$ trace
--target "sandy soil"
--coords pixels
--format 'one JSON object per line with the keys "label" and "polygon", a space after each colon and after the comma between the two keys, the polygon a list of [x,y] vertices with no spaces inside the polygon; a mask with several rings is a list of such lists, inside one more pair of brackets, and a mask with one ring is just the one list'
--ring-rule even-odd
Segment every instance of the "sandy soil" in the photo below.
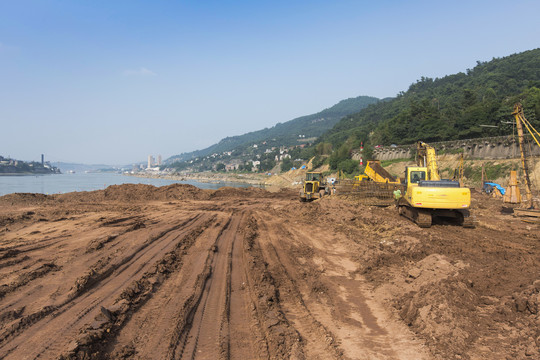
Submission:
{"label": "sandy soil", "polygon": [[540,358],[540,225],[523,222],[502,211],[500,201],[474,193],[474,204],[479,224],[475,230],[437,222],[431,229],[421,229],[398,215],[395,208],[366,207],[334,196],[310,203],[299,203],[294,190],[271,192],[259,189],[223,188],[214,192],[179,184],[160,188],[144,185],[113,186],[101,191],[56,195],[16,194],[0,197],[0,358],[11,359],[57,358],[144,359],[479,359]]}

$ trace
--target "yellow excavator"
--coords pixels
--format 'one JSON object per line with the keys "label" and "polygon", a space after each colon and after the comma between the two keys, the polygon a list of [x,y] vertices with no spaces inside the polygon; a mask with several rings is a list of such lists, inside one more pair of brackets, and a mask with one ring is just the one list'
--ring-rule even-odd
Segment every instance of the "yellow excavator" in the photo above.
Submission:
{"label": "yellow excavator", "polygon": [[405,194],[398,201],[399,213],[417,223],[420,227],[427,228],[431,227],[433,217],[455,218],[463,227],[475,228],[474,218],[470,215],[471,196],[469,188],[461,187],[458,181],[446,180],[441,180],[439,173],[435,149],[420,140],[417,144],[417,166],[410,166],[405,169],[406,189]]}

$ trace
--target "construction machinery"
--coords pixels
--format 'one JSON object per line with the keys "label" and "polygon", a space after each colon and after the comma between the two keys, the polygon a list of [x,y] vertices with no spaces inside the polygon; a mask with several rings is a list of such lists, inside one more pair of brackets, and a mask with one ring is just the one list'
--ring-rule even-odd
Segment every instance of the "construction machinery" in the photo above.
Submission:
{"label": "construction machinery", "polygon": [[380,161],[375,160],[371,160],[366,163],[364,173],[356,176],[352,179],[341,179],[336,186],[336,194],[350,197],[362,204],[373,206],[389,206],[395,204],[393,191],[398,190],[403,191],[404,189],[399,179],[393,176],[381,166]]}
{"label": "construction machinery", "polygon": [[355,179],[357,182],[368,181],[373,181],[378,183],[395,184],[400,184],[400,181],[393,176],[386,170],[382,167],[380,161],[376,160],[368,160],[363,174],[356,176]]}
{"label": "construction machinery", "polygon": [[512,115],[514,115],[518,132],[518,138],[520,150],[522,167],[523,171],[523,177],[525,186],[527,202],[529,207],[534,207],[533,200],[532,189],[531,181],[529,175],[529,167],[527,153],[524,140],[524,135],[523,126],[527,129],[536,143],[540,146],[540,140],[535,137],[535,132],[540,135],[532,126],[525,117],[523,111],[521,103],[516,103]]}
{"label": "construction machinery", "polygon": [[329,189],[326,182],[324,180],[321,172],[307,172],[306,177],[304,181],[302,189],[300,191],[300,201],[304,202],[322,198],[325,195],[329,194]]}
{"label": "construction machinery", "polygon": [[412,220],[421,227],[426,228],[431,227],[433,217],[455,218],[463,227],[474,228],[474,219],[470,213],[471,196],[470,189],[460,186],[459,181],[441,180],[439,173],[435,149],[420,140],[417,144],[417,166],[408,166],[405,171],[406,186],[405,193],[398,201],[398,206],[400,214]]}
{"label": "construction machinery", "polygon": [[526,192],[527,205],[527,209],[520,209],[518,208],[514,209],[514,214],[518,216],[524,216],[540,218],[540,209],[538,209],[538,204],[533,201],[532,187],[532,183],[529,176],[529,168],[527,152],[525,144],[523,126],[527,129],[538,146],[540,146],[540,134],[525,117],[523,111],[522,103],[516,103],[512,114],[515,118],[516,125],[518,132],[518,138],[520,150],[524,184]]}

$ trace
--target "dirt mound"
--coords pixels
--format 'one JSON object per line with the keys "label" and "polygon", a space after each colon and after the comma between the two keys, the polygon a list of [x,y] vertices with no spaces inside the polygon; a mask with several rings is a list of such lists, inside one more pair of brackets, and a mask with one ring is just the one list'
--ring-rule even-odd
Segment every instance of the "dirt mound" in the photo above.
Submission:
{"label": "dirt mound", "polygon": [[463,282],[446,279],[433,286],[422,286],[418,292],[411,292],[398,300],[398,308],[404,321],[418,333],[422,334],[435,351],[434,352],[442,357],[460,355],[462,357],[476,339],[475,328],[481,320],[474,312],[479,297]]}
{"label": "dirt mound", "polygon": [[210,198],[215,199],[220,199],[235,198],[239,197],[244,198],[265,198],[274,197],[273,194],[261,188],[250,187],[250,188],[227,187],[223,187],[214,191],[210,196]]}
{"label": "dirt mound", "polygon": [[75,192],[59,195],[55,195],[57,200],[61,202],[92,202],[113,201],[128,202],[151,201],[184,200],[202,200],[208,198],[207,192],[194,186],[186,184],[173,184],[168,186],[156,187],[152,185],[140,184],[123,184],[121,185],[112,185],[103,190],[88,192]]}
{"label": "dirt mound", "polygon": [[150,201],[191,200],[204,200],[209,198],[208,192],[188,184],[172,184],[167,186],[157,187],[145,184],[124,184],[120,185],[112,185],[103,190],[99,190],[86,192],[74,192],[63,194],[48,195],[33,193],[17,193],[5,195],[0,198],[0,204],[28,206],[29,205],[40,205],[47,202],[56,201],[59,203],[68,203],[73,202],[78,203],[83,202],[87,203],[109,201],[131,202]]}
{"label": "dirt mound", "polygon": [[42,194],[32,193],[16,193],[12,194],[5,195],[0,197],[0,204],[5,205],[38,205],[42,204],[48,200],[50,196]]}

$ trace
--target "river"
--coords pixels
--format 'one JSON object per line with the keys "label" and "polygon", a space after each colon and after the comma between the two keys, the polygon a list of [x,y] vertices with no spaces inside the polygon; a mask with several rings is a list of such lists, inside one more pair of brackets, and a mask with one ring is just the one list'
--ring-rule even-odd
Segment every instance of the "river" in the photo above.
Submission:
{"label": "river", "polygon": [[190,184],[202,189],[217,189],[224,186],[241,187],[250,187],[250,184],[234,183],[203,183],[195,181],[180,181],[165,179],[143,178],[111,173],[77,173],[73,174],[30,175],[20,176],[0,176],[0,196],[12,193],[31,193],[54,194],[71,192],[76,191],[88,191],[101,190],[111,185],[116,185],[128,183],[135,184],[147,184],[157,186],[165,186],[175,183]]}

